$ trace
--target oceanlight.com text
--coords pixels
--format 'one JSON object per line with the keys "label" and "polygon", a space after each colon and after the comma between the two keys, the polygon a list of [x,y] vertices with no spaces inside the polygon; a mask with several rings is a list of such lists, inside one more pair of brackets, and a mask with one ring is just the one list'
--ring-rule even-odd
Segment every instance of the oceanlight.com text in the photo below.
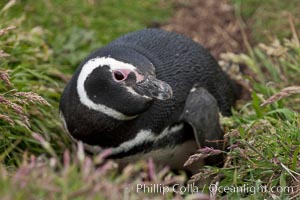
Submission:
{"label": "oceanlight.com text", "polygon": [[210,193],[243,193],[252,195],[258,193],[293,193],[294,188],[291,186],[284,186],[286,187],[278,186],[271,186],[269,187],[265,185],[252,186],[247,184],[244,184],[240,186],[218,186],[218,184],[211,184],[210,186],[209,184],[209,189]]}

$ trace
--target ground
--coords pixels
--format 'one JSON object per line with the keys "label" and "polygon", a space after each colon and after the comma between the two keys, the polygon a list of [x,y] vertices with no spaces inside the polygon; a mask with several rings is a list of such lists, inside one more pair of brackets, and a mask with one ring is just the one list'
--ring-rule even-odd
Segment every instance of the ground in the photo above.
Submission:
{"label": "ground", "polygon": [[174,16],[165,24],[161,27],[164,29],[177,32],[187,36],[198,42],[208,49],[217,58],[219,58],[221,53],[231,52],[236,53],[245,52],[246,49],[243,40],[243,32],[248,39],[249,37],[248,30],[242,28],[240,23],[236,17],[234,11],[234,5],[227,0],[211,1],[204,1],[193,0],[189,1],[176,1],[176,7]]}

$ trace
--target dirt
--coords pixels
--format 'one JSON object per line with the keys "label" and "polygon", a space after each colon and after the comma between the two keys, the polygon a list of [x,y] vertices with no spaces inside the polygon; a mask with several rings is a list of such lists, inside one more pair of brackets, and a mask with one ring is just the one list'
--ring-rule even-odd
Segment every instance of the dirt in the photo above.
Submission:
{"label": "dirt", "polygon": [[[161,26],[163,29],[180,33],[189,37],[198,42],[208,49],[216,58],[219,58],[221,53],[230,52],[237,53],[244,52],[246,50],[243,39],[241,26],[234,13],[234,9],[233,5],[229,3],[229,0],[175,0],[175,11],[173,16],[168,23]],[[249,36],[248,31],[244,30],[245,35]]]}

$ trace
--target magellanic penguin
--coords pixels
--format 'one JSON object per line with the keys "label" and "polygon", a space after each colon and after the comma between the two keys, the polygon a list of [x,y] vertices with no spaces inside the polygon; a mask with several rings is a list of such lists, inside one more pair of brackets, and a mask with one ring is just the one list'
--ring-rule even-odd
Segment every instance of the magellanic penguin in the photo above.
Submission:
{"label": "magellanic penguin", "polygon": [[[66,87],[61,97],[60,110],[66,129],[73,139],[82,141],[90,151],[100,151],[107,148],[113,149],[110,158],[115,159],[121,163],[125,163],[140,159],[152,157],[157,162],[175,169],[182,169],[184,163],[190,155],[196,152],[198,148],[205,147],[222,148],[223,132],[219,123],[219,111],[225,116],[231,115],[231,109],[236,99],[233,83],[221,69],[217,62],[206,49],[191,40],[179,34],[158,29],[146,29],[127,34],[90,54],[81,64]],[[217,165],[222,163],[222,155],[208,158],[204,161],[209,165]]]}

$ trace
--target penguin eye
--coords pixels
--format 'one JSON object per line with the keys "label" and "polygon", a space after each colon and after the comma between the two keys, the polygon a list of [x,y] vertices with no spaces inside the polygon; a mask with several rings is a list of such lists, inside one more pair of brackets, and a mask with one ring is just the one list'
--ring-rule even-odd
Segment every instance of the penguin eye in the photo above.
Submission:
{"label": "penguin eye", "polygon": [[117,70],[118,71],[113,71],[113,77],[115,81],[119,82],[124,80],[128,77],[122,72]]}

